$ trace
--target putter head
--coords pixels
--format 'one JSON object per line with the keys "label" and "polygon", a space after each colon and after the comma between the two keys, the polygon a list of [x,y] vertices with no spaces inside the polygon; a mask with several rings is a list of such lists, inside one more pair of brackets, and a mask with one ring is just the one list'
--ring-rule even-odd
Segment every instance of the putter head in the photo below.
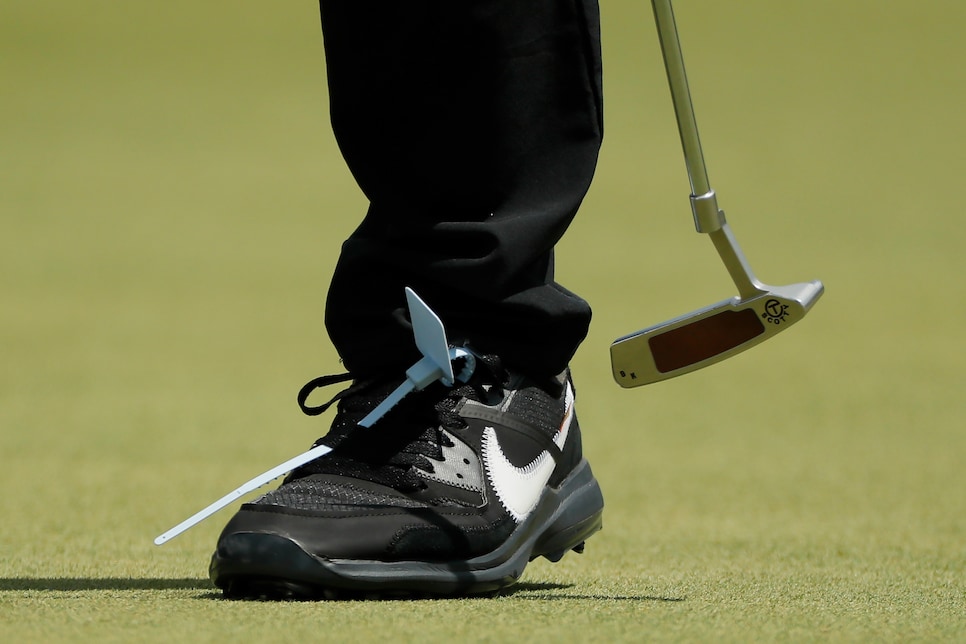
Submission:
{"label": "putter head", "polygon": [[617,339],[611,344],[611,359],[614,378],[622,387],[632,388],[675,377],[712,365],[748,349],[776,335],[804,317],[824,291],[823,283],[816,281],[776,287],[762,284],[759,294],[743,299],[735,297]]}

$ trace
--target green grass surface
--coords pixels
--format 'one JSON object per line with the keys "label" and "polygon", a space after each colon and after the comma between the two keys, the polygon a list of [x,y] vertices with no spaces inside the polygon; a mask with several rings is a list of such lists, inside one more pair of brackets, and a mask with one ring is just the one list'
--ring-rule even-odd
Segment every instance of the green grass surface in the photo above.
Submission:
{"label": "green grass surface", "polygon": [[159,549],[151,538],[242,481],[306,447],[328,422],[299,415],[293,394],[308,378],[340,368],[322,330],[323,296],[341,242],[365,208],[329,133],[317,7],[311,2],[68,2],[12,0],[0,5],[0,641],[463,640],[963,641],[966,637],[966,454],[964,384],[966,300],[961,178],[966,160],[965,3],[883,3],[868,1],[678,3],[677,12],[711,178],[738,237],[762,279],[775,284],[822,278],[828,292],[803,324],[760,348],[703,372],[638,390],[623,391],[610,380],[607,347],[620,335],[730,296],[734,291],[710,244],[692,231],[684,170],[648,3],[610,0],[604,8],[607,138],[594,188],[558,255],[558,278],[595,306],[594,328],[574,363],[586,449],[606,495],[605,527],[582,556],[532,564],[518,593],[490,600],[254,604],[221,601],[206,579],[207,558],[227,512]]}

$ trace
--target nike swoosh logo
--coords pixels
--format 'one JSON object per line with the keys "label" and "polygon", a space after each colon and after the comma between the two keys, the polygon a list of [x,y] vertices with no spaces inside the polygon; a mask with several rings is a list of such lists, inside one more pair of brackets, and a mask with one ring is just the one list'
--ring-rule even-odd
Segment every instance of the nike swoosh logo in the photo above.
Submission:
{"label": "nike swoosh logo", "polygon": [[[500,445],[494,427],[486,426],[483,433],[482,452],[485,468],[492,487],[503,506],[518,523],[524,519],[534,510],[542,492],[555,468],[555,462],[549,451],[544,451],[530,463],[521,468],[513,465],[506,457]],[[561,450],[566,442],[573,417],[574,397],[573,391],[568,382],[566,393],[566,412],[554,441]]]}

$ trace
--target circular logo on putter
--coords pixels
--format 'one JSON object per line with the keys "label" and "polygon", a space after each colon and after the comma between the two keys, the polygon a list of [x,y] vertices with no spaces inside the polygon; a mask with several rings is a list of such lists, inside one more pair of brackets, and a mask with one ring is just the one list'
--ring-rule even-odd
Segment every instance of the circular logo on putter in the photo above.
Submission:
{"label": "circular logo on putter", "polygon": [[788,305],[782,304],[778,299],[770,299],[765,303],[764,312],[761,317],[773,324],[781,324],[786,318],[788,314]]}

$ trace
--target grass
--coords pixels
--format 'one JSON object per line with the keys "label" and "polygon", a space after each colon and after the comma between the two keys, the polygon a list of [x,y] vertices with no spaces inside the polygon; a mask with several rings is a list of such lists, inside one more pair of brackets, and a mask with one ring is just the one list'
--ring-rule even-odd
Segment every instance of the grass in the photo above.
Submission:
{"label": "grass", "polygon": [[48,1],[0,6],[0,186],[0,454],[0,641],[340,640],[505,640],[520,636],[567,640],[962,641],[966,636],[966,438],[962,433],[966,306],[959,184],[962,162],[965,46],[958,33],[966,8],[952,1],[888,7],[870,1],[720,4],[679,1],[677,12],[712,182],[748,255],[763,279],[777,284],[821,277],[829,290],[805,323],[776,341],[709,370],[640,390],[622,391],[611,381],[606,347],[619,335],[729,296],[734,291],[709,244],[690,230],[683,165],[647,3],[611,2],[604,7],[607,138],[594,188],[558,255],[558,278],[595,305],[595,327],[574,363],[587,451],[606,494],[605,528],[581,556],[533,563],[517,593],[494,599],[256,605],[222,601],[206,580],[207,559],[225,513],[158,549],[152,537],[249,476],[306,447],[326,425],[298,414],[293,394],[309,377],[339,369],[322,329],[323,297],[339,246],[366,206],[345,169],[326,123],[324,71],[316,5],[177,1],[160,7],[100,0],[76,4]]}

